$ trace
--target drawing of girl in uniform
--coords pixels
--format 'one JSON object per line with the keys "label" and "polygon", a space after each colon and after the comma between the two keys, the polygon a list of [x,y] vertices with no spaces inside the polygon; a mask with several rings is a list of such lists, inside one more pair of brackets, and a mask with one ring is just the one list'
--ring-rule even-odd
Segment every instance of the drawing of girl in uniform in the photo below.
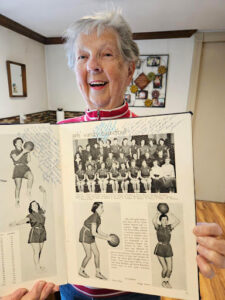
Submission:
{"label": "drawing of girl in uniform", "polygon": [[155,248],[154,254],[157,255],[160,264],[162,268],[161,277],[162,275],[162,286],[166,288],[172,288],[169,282],[172,273],[173,267],[173,259],[172,261],[173,253],[172,248],[170,243],[172,230],[180,223],[179,219],[175,217],[171,212],[170,215],[170,219],[172,218],[174,220],[172,224],[169,224],[169,219],[168,215],[163,213],[157,212],[154,218],[153,219],[153,224],[155,228],[157,236],[158,242]]}
{"label": "drawing of girl in uniform", "polygon": [[101,231],[101,216],[104,212],[103,203],[101,202],[94,202],[91,209],[92,214],[85,220],[83,226],[80,231],[79,240],[82,244],[85,252],[85,256],[83,260],[79,271],[79,275],[86,278],[89,278],[89,276],[86,272],[85,269],[92,256],[92,252],[94,255],[94,259],[96,271],[96,276],[97,278],[106,280],[107,278],[101,273],[100,268],[100,255],[95,239],[98,238],[108,241],[112,241],[109,235]]}
{"label": "drawing of girl in uniform", "polygon": [[45,269],[40,263],[41,256],[44,244],[46,240],[45,218],[46,200],[46,193],[45,189],[41,186],[39,188],[40,192],[42,192],[43,196],[43,203],[42,208],[40,205],[37,201],[33,200],[29,205],[28,209],[29,213],[25,218],[19,221],[13,222],[8,225],[12,226],[16,226],[28,223],[30,224],[31,228],[29,235],[28,242],[31,246],[33,251],[33,258],[36,272],[37,271],[42,271]]}
{"label": "drawing of girl in uniform", "polygon": [[33,183],[33,175],[30,168],[29,168],[28,164],[30,160],[30,153],[33,149],[32,147],[34,146],[32,142],[26,142],[23,146],[23,139],[19,137],[18,137],[13,140],[13,144],[15,148],[15,149],[11,151],[10,156],[13,161],[14,165],[13,175],[12,178],[14,179],[15,185],[15,198],[16,206],[19,206],[20,202],[20,192],[22,184],[22,180],[25,179],[27,180],[27,195],[29,200],[31,201],[31,191]]}

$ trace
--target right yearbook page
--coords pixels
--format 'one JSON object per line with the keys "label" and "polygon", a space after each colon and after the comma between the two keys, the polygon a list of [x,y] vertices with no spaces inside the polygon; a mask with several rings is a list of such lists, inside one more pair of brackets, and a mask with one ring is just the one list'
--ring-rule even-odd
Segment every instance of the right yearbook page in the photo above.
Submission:
{"label": "right yearbook page", "polygon": [[63,195],[64,202],[68,281],[75,284],[106,288],[192,300],[198,299],[198,274],[196,262],[196,241],[192,231],[195,225],[195,206],[193,168],[191,113],[175,114],[104,121],[97,121],[85,123],[59,125],[60,134]]}

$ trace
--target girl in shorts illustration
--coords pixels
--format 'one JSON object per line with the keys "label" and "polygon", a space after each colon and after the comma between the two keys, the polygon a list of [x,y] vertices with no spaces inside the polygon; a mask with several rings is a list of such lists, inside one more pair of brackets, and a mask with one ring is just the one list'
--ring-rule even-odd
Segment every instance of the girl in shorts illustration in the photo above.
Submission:
{"label": "girl in shorts illustration", "polygon": [[30,224],[31,228],[29,235],[28,242],[31,246],[33,251],[33,258],[36,272],[37,271],[42,271],[45,269],[40,263],[41,256],[44,244],[46,240],[45,218],[46,200],[46,193],[45,189],[41,186],[39,188],[40,191],[43,195],[43,203],[42,208],[40,205],[37,201],[33,200],[29,205],[28,209],[29,213],[25,218],[19,221],[13,222],[8,225],[12,226],[16,226],[28,223]]}
{"label": "girl in shorts illustration", "polygon": [[13,140],[13,144],[15,148],[15,149],[11,151],[10,156],[13,161],[14,165],[14,169],[12,178],[14,179],[15,185],[15,196],[16,206],[19,206],[20,202],[20,192],[22,184],[22,180],[25,179],[27,180],[27,195],[29,200],[31,201],[31,191],[33,183],[33,175],[30,168],[29,168],[28,164],[30,160],[30,153],[33,149],[34,145],[32,142],[28,142],[24,143],[22,138],[18,137]]}
{"label": "girl in shorts illustration", "polygon": [[169,224],[169,218],[167,214],[163,213],[157,212],[154,218],[153,219],[153,224],[155,228],[157,236],[158,242],[155,248],[154,254],[157,255],[160,264],[162,268],[162,274],[161,272],[162,280],[162,286],[166,288],[172,288],[169,282],[172,273],[173,265],[173,259],[172,261],[173,253],[172,248],[170,243],[172,230],[180,223],[179,219],[175,217],[171,212],[169,217],[175,220],[172,224]]}
{"label": "girl in shorts illustration", "polygon": [[96,243],[95,238],[99,238],[107,241],[111,241],[111,239],[109,235],[101,231],[101,215],[102,215],[104,211],[103,204],[102,202],[94,202],[91,209],[92,215],[89,216],[84,222],[83,226],[80,231],[79,240],[82,244],[85,252],[85,256],[83,260],[79,271],[79,275],[86,278],[89,278],[89,276],[85,271],[85,269],[92,256],[92,252],[94,255],[94,259],[96,271],[96,276],[97,278],[106,280],[107,278],[101,273],[100,268],[100,254]]}

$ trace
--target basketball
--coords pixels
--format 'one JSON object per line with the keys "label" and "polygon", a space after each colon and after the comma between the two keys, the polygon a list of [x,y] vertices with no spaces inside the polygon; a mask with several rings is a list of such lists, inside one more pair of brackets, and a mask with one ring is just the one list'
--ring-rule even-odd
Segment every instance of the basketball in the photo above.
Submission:
{"label": "basketball", "polygon": [[157,207],[157,209],[160,213],[165,214],[167,214],[169,210],[169,205],[168,207],[167,203],[159,203]]}
{"label": "basketball", "polygon": [[115,234],[111,234],[109,235],[111,239],[112,240],[108,241],[108,244],[113,247],[117,247],[119,245],[120,241],[119,237]]}
{"label": "basketball", "polygon": [[33,150],[34,148],[34,143],[30,141],[28,141],[24,143],[24,149],[28,150],[29,152]]}

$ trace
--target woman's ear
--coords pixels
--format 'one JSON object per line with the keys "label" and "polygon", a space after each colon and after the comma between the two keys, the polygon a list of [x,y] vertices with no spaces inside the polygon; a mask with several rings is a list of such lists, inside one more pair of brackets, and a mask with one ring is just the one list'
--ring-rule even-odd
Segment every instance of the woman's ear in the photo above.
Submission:
{"label": "woman's ear", "polygon": [[132,79],[135,70],[135,66],[136,66],[135,62],[129,62],[129,66],[128,71],[129,77],[130,75]]}
{"label": "woman's ear", "polygon": [[136,66],[135,62],[131,61],[133,62],[129,62],[128,65],[128,84],[126,85],[129,85],[133,77],[134,72],[135,70],[135,66]]}

